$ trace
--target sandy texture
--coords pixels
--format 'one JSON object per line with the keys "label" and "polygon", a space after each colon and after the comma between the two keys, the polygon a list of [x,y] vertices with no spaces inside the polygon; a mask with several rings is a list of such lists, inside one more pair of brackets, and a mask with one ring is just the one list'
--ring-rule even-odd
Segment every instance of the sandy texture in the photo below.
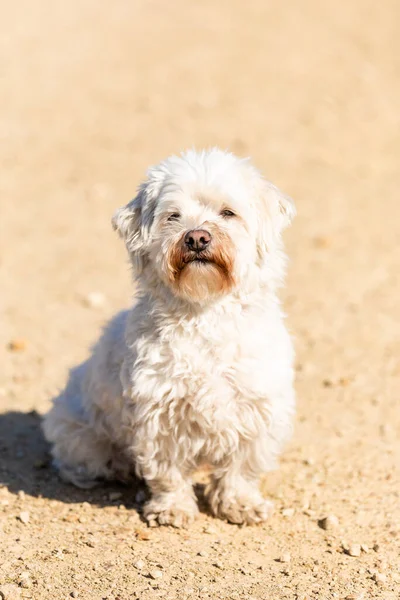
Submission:
{"label": "sandy texture", "polygon": [[[400,369],[400,45],[399,40],[400,6],[397,0],[332,2],[326,0],[193,2],[172,1],[22,1],[2,4],[0,30],[0,204],[0,591],[6,599],[174,599],[197,598],[254,600],[360,598],[399,599],[400,590],[400,422],[399,399]],[[294,439],[283,458],[280,471],[265,478],[264,489],[276,502],[276,513],[265,526],[241,529],[203,515],[189,531],[147,528],[137,515],[133,491],[115,486],[83,493],[59,482],[47,462],[46,447],[40,435],[39,418],[65,380],[68,368],[85,357],[106,318],[130,302],[131,289],[124,249],[109,225],[113,209],[129,200],[147,165],[187,146],[217,145],[251,156],[273,181],[296,199],[299,215],[286,237],[292,261],[284,299],[297,346],[299,412]],[[331,514],[326,531],[317,521]]]}

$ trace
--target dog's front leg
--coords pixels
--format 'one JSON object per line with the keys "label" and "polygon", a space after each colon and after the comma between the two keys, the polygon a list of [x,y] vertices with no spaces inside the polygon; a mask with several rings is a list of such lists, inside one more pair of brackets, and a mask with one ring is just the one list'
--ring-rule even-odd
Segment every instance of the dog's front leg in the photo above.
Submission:
{"label": "dog's front leg", "polygon": [[191,469],[186,463],[186,459],[177,450],[176,444],[170,436],[159,434],[155,435],[151,422],[147,421],[143,426],[137,428],[135,434],[132,446],[137,474],[144,479],[151,493],[151,499],[143,506],[143,516],[148,521],[154,521],[161,525],[171,525],[175,527],[185,527],[197,516],[198,508],[191,479]]}
{"label": "dog's front leg", "polygon": [[263,498],[259,488],[259,477],[261,473],[257,473],[247,464],[241,461],[239,457],[234,455],[224,466],[219,466],[212,475],[206,494],[213,514],[232,523],[249,525],[265,521],[272,512],[273,503]]}
{"label": "dog's front leg", "polygon": [[167,463],[161,463],[157,465],[157,473],[142,468],[142,473],[151,492],[151,498],[144,506],[143,511],[143,515],[147,521],[155,521],[160,525],[170,525],[176,527],[185,527],[189,525],[196,516],[198,512],[198,508],[192,484],[190,479],[190,475],[182,472],[174,466]]}

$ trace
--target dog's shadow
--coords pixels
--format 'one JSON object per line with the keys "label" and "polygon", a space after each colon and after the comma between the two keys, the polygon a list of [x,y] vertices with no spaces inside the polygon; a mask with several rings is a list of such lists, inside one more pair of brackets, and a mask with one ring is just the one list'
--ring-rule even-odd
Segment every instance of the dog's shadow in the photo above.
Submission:
{"label": "dog's shadow", "polygon": [[[31,496],[51,499],[72,504],[87,502],[100,507],[123,504],[129,509],[135,510],[140,514],[143,503],[149,493],[141,480],[136,480],[126,485],[115,482],[102,482],[95,488],[88,490],[82,490],[61,480],[52,466],[49,451],[49,446],[44,438],[41,428],[41,416],[35,411],[27,413],[13,411],[0,414],[0,486],[4,486],[12,493],[23,492]],[[198,499],[199,507],[202,512],[208,513],[208,508],[204,498],[204,486],[196,483],[195,490]]]}

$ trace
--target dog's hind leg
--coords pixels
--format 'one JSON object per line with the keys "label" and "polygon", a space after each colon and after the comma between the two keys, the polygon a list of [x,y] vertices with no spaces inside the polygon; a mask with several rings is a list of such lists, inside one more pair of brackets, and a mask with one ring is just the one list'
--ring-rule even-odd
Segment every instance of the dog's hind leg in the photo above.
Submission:
{"label": "dog's hind leg", "polygon": [[46,438],[53,443],[51,452],[53,457],[53,462],[63,480],[70,482],[79,488],[88,489],[98,484],[100,479],[113,479],[113,450],[111,442],[107,438],[97,436],[94,430],[87,423],[72,420],[70,415],[61,414],[57,404],[45,419],[44,428]]}
{"label": "dog's hind leg", "polygon": [[72,370],[66,389],[55,401],[52,409],[46,414],[43,424],[43,430],[46,438],[52,445],[51,451],[55,465],[63,479],[72,483],[78,487],[85,488],[93,487],[101,479],[111,479],[113,474],[112,464],[113,454],[112,444],[103,428],[99,427],[95,428],[90,422],[87,414],[82,405],[84,390],[81,384],[86,372],[87,362]]}

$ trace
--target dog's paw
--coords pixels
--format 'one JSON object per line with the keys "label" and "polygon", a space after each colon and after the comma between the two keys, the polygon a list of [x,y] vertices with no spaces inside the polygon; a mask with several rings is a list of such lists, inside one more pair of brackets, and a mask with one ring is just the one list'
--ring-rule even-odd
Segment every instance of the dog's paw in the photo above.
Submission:
{"label": "dog's paw", "polygon": [[100,480],[90,475],[85,467],[81,466],[71,467],[62,463],[58,461],[53,461],[53,465],[57,470],[60,477],[64,482],[70,483],[81,489],[85,489],[88,490],[94,488],[100,484]]}
{"label": "dog's paw", "polygon": [[159,525],[165,525],[172,526],[176,528],[187,528],[195,519],[198,513],[198,508],[193,501],[184,506],[174,505],[176,506],[167,506],[163,503],[159,503],[151,499],[143,508],[143,516],[149,523],[154,522]]}
{"label": "dog's paw", "polygon": [[273,503],[263,499],[256,503],[250,502],[249,504],[239,500],[225,503],[223,501],[218,507],[216,515],[217,516],[233,524],[244,525],[251,525],[260,523],[266,521],[273,511]]}

